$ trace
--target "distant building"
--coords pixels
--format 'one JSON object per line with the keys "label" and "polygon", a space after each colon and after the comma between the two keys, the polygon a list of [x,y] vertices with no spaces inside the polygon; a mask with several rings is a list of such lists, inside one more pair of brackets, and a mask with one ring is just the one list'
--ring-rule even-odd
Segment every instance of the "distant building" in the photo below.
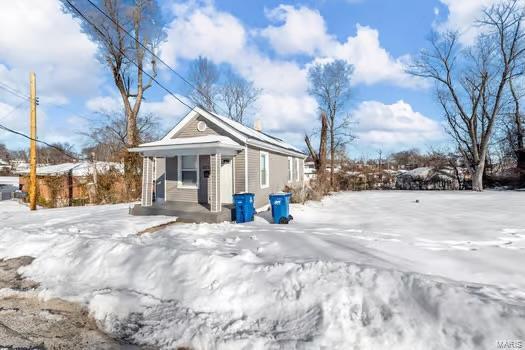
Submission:
{"label": "distant building", "polygon": [[[102,175],[108,173],[111,169],[123,174],[123,165],[119,163],[107,162],[97,162],[95,168],[95,163],[84,161],[75,163],[66,163],[54,165],[41,166],[37,167],[37,176],[38,180],[37,185],[40,205],[51,207],[57,207],[77,205],[82,205],[90,202],[90,192],[93,186],[93,176],[96,170],[96,175]],[[20,186],[22,191],[27,192],[29,179],[29,168],[17,172],[20,174]],[[121,179],[118,183],[113,184],[124,191],[124,185]]]}
{"label": "distant building", "polygon": [[2,159],[0,159],[0,173],[7,173],[11,171],[11,165],[6,161]]}
{"label": "distant building", "polygon": [[405,171],[397,175],[395,188],[401,190],[457,190],[461,187],[459,181],[452,168],[435,169],[430,167],[421,167],[409,171]]}
{"label": "distant building", "polygon": [[16,176],[0,176],[0,200],[6,200],[11,199],[14,197],[14,193],[18,190],[19,190],[19,178]]}

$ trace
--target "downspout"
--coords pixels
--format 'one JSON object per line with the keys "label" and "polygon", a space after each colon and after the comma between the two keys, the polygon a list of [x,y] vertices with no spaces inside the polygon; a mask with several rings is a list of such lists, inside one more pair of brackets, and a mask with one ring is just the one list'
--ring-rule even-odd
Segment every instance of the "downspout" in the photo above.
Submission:
{"label": "downspout", "polygon": [[245,182],[244,180],[245,187],[244,191],[247,192],[248,192],[248,145],[249,144],[245,143],[245,159],[244,163],[245,171]]}

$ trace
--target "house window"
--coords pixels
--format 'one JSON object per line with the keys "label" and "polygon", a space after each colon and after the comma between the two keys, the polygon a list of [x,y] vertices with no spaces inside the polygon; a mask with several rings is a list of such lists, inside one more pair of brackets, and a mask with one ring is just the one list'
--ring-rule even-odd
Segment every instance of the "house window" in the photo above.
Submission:
{"label": "house window", "polygon": [[198,188],[198,156],[194,155],[188,155],[186,156],[180,156],[179,159],[179,183],[180,187],[185,188]]}
{"label": "house window", "polygon": [[296,170],[295,168],[295,173],[296,181],[299,181],[300,177],[300,169],[299,164],[300,166],[300,161],[297,157],[295,160]]}
{"label": "house window", "polygon": [[292,182],[293,180],[293,159],[290,157],[288,157],[288,182]]}
{"label": "house window", "polygon": [[261,188],[265,188],[269,187],[269,154],[266,152],[262,152],[261,150],[260,155],[260,184]]}

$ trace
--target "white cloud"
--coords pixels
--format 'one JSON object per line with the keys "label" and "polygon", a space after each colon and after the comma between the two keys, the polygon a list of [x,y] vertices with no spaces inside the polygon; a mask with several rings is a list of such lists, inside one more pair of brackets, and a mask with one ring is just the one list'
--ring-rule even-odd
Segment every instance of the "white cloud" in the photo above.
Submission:
{"label": "white cloud", "polygon": [[121,101],[118,97],[106,96],[97,96],[86,101],[85,105],[88,110],[92,112],[96,112],[107,111],[112,112],[122,110],[122,105]]}
{"label": "white cloud", "polygon": [[317,108],[317,104],[313,98],[309,96],[280,96],[277,94],[262,94],[257,102],[258,114],[255,116],[262,121],[264,130],[275,132],[280,132],[287,131],[288,133],[295,132],[303,135],[306,130],[310,130],[315,119]]}
{"label": "white cloud", "polygon": [[269,26],[260,31],[261,36],[266,37],[276,52],[281,55],[304,54],[314,57],[318,60],[343,59],[354,66],[353,84],[363,83],[369,85],[385,81],[401,86],[418,88],[425,85],[421,79],[417,79],[405,73],[406,62],[410,60],[409,56],[394,58],[381,46],[378,30],[366,26],[356,25],[356,36],[349,36],[345,42],[340,42],[333,36],[328,33],[324,19],[318,11],[305,7],[295,7],[287,5],[281,5],[267,13],[268,18],[278,24]]}
{"label": "white cloud", "polygon": [[[306,126],[310,123],[315,114],[316,105],[312,98],[307,94],[307,71],[294,62],[290,61],[272,59],[264,55],[253,45],[249,41],[249,33],[238,19],[227,13],[218,10],[209,3],[203,4],[191,3],[183,6],[177,5],[173,10],[175,17],[169,27],[167,41],[162,48],[163,56],[172,63],[179,59],[193,59],[203,54],[217,64],[229,64],[240,74],[249,81],[253,81],[255,87],[264,90],[256,106],[258,111],[256,118],[261,118],[265,130],[275,133],[293,130],[297,135],[302,135]],[[201,36],[206,36],[205,40],[196,40]],[[200,27],[203,23],[206,27],[205,31]]]}
{"label": "white cloud", "polygon": [[[54,115],[46,108],[40,106],[37,110],[37,138],[50,143],[63,142],[67,142],[79,145],[82,144],[84,137],[78,133],[86,126],[86,121],[81,117],[71,114],[58,123],[49,117]],[[15,104],[9,104],[0,102],[0,122],[12,129],[28,135],[29,133],[29,108],[28,103],[24,103],[18,108],[13,111],[14,108],[19,105],[19,101]],[[27,149],[29,146],[29,140],[21,136],[13,134],[4,130],[0,130],[0,143],[4,143],[10,149]]]}
{"label": "white cloud", "polygon": [[[151,113],[155,116],[159,118],[162,125],[168,128],[174,127],[177,122],[184,116],[189,112],[189,109],[180,102],[176,100],[173,96],[169,95],[165,95],[161,101],[144,101],[141,108],[141,113]],[[185,102],[189,104],[189,101],[184,96],[176,95]]]}
{"label": "white cloud", "polygon": [[167,32],[168,39],[162,46],[161,50],[162,54],[162,58],[170,64],[175,64],[178,58],[193,58],[200,55],[208,57],[216,62],[226,61],[235,59],[237,54],[242,51],[246,43],[246,33],[244,28],[240,22],[233,16],[225,12],[218,12],[211,6],[199,6],[195,3],[194,6],[175,6],[174,10],[176,17],[168,27]]}
{"label": "white cloud", "polygon": [[440,0],[448,9],[448,16],[445,22],[440,23],[436,26],[438,30],[450,30],[457,31],[461,34],[460,39],[462,43],[467,44],[472,43],[479,32],[479,28],[475,26],[475,22],[482,13],[483,9],[501,0]]}
{"label": "white cloud", "polygon": [[351,113],[357,122],[356,131],[358,138],[357,142],[361,145],[390,149],[402,147],[411,147],[425,145],[426,142],[432,142],[443,140],[444,135],[442,126],[434,120],[418,112],[414,111],[411,105],[401,100],[397,102],[389,105],[376,101],[364,101]]}
{"label": "white cloud", "polygon": [[405,72],[405,67],[410,60],[410,56],[403,56],[396,59],[391,56],[388,51],[381,47],[378,30],[366,26],[362,26],[357,24],[357,32],[355,37],[348,37],[347,41],[343,44],[336,45],[332,52],[327,52],[332,57],[345,60],[354,66],[355,70],[353,77],[353,84],[363,83],[369,85],[384,81],[406,87],[419,88],[426,85],[422,80],[414,78]]}
{"label": "white cloud", "polygon": [[27,91],[28,77],[30,71],[35,71],[37,75],[37,89],[43,103],[45,97],[47,102],[64,103],[71,94],[82,95],[96,90],[100,82],[100,63],[96,60],[97,46],[81,31],[79,23],[68,14],[62,12],[60,2],[56,0],[41,0],[36,2],[31,0],[4,1],[0,13],[0,64],[4,64],[0,69],[0,79],[8,81],[22,91]]}
{"label": "white cloud", "polygon": [[[189,108],[187,107],[170,95],[164,95],[160,101],[144,100],[141,105],[140,114],[146,114],[150,113],[158,118],[163,127],[172,127],[179,121],[181,117],[185,115],[189,112]],[[102,112],[117,113],[122,112],[123,108],[120,96],[98,96],[88,100],[85,104],[87,109],[92,112]],[[175,95],[188,104],[190,103],[185,96]]]}
{"label": "white cloud", "polygon": [[261,35],[269,40],[276,51],[282,54],[295,54],[300,53],[312,55],[319,54],[328,46],[332,45],[335,39],[329,35],[323,18],[318,11],[302,6],[297,8],[290,5],[281,5],[273,9],[265,11],[269,20],[280,24],[277,26],[270,25],[261,31]]}

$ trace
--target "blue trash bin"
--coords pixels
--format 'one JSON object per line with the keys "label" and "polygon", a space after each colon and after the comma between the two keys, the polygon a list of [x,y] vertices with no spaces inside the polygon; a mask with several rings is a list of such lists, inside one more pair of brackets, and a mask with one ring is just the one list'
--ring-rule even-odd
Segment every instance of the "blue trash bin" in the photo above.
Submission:
{"label": "blue trash bin", "polygon": [[239,193],[233,195],[233,200],[235,207],[235,219],[237,223],[242,223],[249,222],[254,220],[254,215],[255,211],[254,206],[254,193]]}
{"label": "blue trash bin", "polygon": [[275,194],[270,194],[269,197],[272,213],[273,220],[275,224],[288,224],[293,218],[289,213],[289,205],[291,194],[289,193],[279,193]]}

